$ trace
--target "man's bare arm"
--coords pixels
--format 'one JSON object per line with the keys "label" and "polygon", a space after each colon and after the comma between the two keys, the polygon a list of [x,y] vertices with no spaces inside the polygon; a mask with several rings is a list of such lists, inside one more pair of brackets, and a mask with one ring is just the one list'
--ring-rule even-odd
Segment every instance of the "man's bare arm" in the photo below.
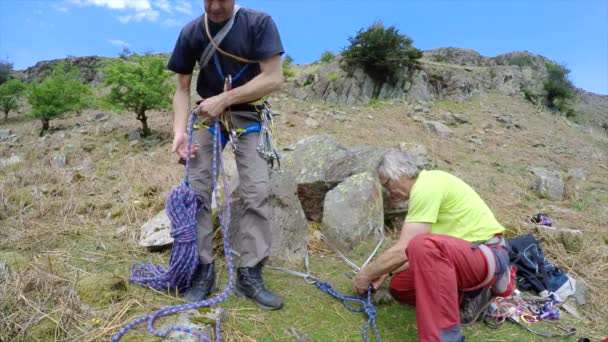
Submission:
{"label": "man's bare arm", "polygon": [[190,87],[192,76],[191,74],[176,74],[177,84],[177,88],[173,98],[174,123],[173,127],[174,131],[174,135],[185,133],[191,104]]}
{"label": "man's bare arm", "polygon": [[417,235],[429,232],[431,227],[431,223],[405,223],[402,228],[399,240],[395,244],[385,251],[374,261],[369,264],[358,273],[354,280],[354,287],[359,292],[366,290],[370,283],[379,278],[383,277],[385,279],[387,274],[394,271],[404,271],[407,267],[407,259],[405,251],[411,240]]}

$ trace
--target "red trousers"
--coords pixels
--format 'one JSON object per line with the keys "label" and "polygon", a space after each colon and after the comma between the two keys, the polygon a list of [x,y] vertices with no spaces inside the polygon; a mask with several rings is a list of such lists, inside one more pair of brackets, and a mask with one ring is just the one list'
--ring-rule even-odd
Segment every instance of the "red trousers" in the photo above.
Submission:
{"label": "red trousers", "polygon": [[473,287],[480,284],[485,278],[487,274],[487,267],[485,258],[480,250],[471,248],[472,244],[464,240],[446,235],[422,234],[413,238],[405,251],[409,261],[409,268],[393,277],[390,282],[390,289],[396,300],[416,306],[416,317],[419,341],[444,342],[455,341],[460,332],[459,304],[462,298],[459,290]]}

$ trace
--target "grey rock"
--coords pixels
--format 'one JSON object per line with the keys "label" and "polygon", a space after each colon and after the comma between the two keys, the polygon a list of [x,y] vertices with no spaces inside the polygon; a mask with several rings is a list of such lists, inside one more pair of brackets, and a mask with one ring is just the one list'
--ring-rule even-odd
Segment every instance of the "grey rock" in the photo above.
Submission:
{"label": "grey rock", "polygon": [[17,164],[22,162],[23,161],[21,157],[16,155],[12,155],[12,156],[8,158],[4,158],[0,159],[0,167],[4,167]]}
{"label": "grey rock", "polygon": [[307,118],[305,121],[305,125],[310,128],[315,129],[319,128],[320,126],[320,122],[312,118]]}
{"label": "grey rock", "polygon": [[7,140],[11,137],[11,130],[9,129],[0,129],[0,141]]}
{"label": "grey rock", "polygon": [[[198,323],[194,323],[193,320],[211,319],[202,314],[197,310],[188,310],[178,314],[177,319],[173,322],[161,325],[161,331],[167,329],[170,325],[193,329],[203,333],[206,337],[211,337],[213,332],[214,326],[208,324]],[[163,341],[166,342],[197,342],[201,340],[197,336],[183,332],[175,331],[169,334]]]}
{"label": "grey rock", "polygon": [[170,235],[171,231],[171,222],[165,210],[163,210],[150,220],[143,225],[141,229],[141,235],[139,243],[140,246],[150,248],[154,248],[168,246],[173,243],[173,239]]}
{"label": "grey rock", "polygon": [[110,117],[110,115],[106,113],[97,113],[93,118],[94,121],[99,122],[107,121]]}
{"label": "grey rock", "polygon": [[462,124],[470,123],[469,122],[469,120],[465,115],[456,113],[451,115],[453,116],[454,120],[455,119],[457,123]]}
{"label": "grey rock", "polygon": [[382,191],[381,186],[375,173],[365,172],[353,176],[345,180],[332,190],[327,193],[324,204],[323,223],[323,229],[328,239],[342,248],[352,249],[356,244],[365,239],[376,229],[382,229],[384,225],[384,215]]}
{"label": "grey rock", "polygon": [[435,121],[426,121],[424,122],[423,123],[424,127],[431,132],[434,133],[443,139],[450,137],[453,133],[453,131],[442,123]]}
{"label": "grey rock", "polygon": [[135,130],[130,132],[129,133],[127,137],[128,141],[130,141],[131,142],[140,140],[142,137],[141,133],[139,130]]}
{"label": "grey rock", "polygon": [[313,136],[304,139],[297,142],[295,150],[293,152],[285,154],[283,164],[286,170],[292,173],[295,177],[298,184],[314,183],[319,181],[324,182],[324,178],[327,167],[336,159],[348,153],[348,151],[337,143],[334,137],[328,136]]}
{"label": "grey rock", "polygon": [[327,167],[325,174],[325,181],[330,182],[339,182],[353,175],[365,172],[375,172],[376,169],[386,150],[380,147],[364,146],[351,148],[348,152],[341,157],[331,161]]}
{"label": "grey rock", "polygon": [[56,154],[52,156],[50,160],[50,164],[54,167],[59,168],[64,168],[67,164],[67,156],[63,154]]}
{"label": "grey rock", "polygon": [[532,174],[536,176],[533,187],[534,191],[539,195],[550,200],[556,201],[560,201],[563,199],[564,191],[564,184],[560,172],[548,170],[540,167],[530,167],[529,170]]}

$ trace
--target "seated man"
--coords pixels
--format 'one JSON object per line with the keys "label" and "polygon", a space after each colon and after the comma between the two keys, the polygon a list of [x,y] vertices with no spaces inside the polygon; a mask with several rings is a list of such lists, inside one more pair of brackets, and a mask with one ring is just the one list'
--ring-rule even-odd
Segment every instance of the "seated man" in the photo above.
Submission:
{"label": "seated man", "polygon": [[[379,287],[387,277],[394,274],[390,282],[390,289],[395,299],[415,306],[419,341],[462,341],[460,326],[474,323],[494,296],[508,296],[512,290],[513,277],[502,235],[504,228],[498,223],[490,209],[473,189],[459,178],[442,171],[422,171],[412,162],[413,158],[407,152],[391,151],[386,154],[377,169],[380,181],[392,200],[409,200],[409,209],[397,243],[385,251],[374,261],[360,271],[353,280],[354,290],[363,294],[371,284],[375,288]],[[459,314],[459,306],[462,302],[464,310]]]}

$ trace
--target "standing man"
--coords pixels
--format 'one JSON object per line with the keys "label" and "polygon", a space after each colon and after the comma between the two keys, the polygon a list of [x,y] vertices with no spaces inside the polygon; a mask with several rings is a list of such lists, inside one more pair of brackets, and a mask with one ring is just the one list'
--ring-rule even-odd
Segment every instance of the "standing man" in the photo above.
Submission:
{"label": "standing man", "polygon": [[[200,262],[194,274],[191,287],[183,294],[190,301],[199,301],[209,296],[215,286],[215,270],[212,243],[213,228],[210,207],[213,187],[212,162],[213,136],[205,126],[210,126],[228,110],[226,121],[235,129],[244,129],[261,122],[254,103],[279,88],[282,82],[281,56],[284,51],[276,25],[269,14],[236,6],[234,0],[204,0],[205,14],[187,24],[180,33],[168,65],[169,69],[177,74],[177,88],[173,99],[174,119],[174,135],[172,150],[182,158],[186,158],[187,124],[191,106],[190,87],[194,67],[198,60],[201,71],[198,76],[196,89],[202,100],[195,110],[202,125],[195,132],[189,181],[193,189],[201,198],[204,208],[197,216],[198,244]],[[261,306],[270,309],[279,309],[284,304],[280,298],[265,288],[262,276],[262,268],[270,253],[271,234],[269,216],[269,178],[267,162],[258,155],[256,148],[260,132],[253,132],[240,136],[236,142],[235,157],[239,174],[240,192],[244,205],[238,228],[241,236],[240,264],[237,270],[236,294],[251,298]],[[232,83],[225,92],[225,82]]]}
{"label": "standing man", "polygon": [[379,287],[386,278],[394,274],[390,282],[391,293],[398,300],[415,306],[419,341],[450,342],[463,341],[460,326],[474,323],[494,296],[508,296],[512,290],[514,276],[509,268],[509,260],[502,236],[504,229],[497,221],[489,208],[472,188],[460,179],[444,171],[422,171],[412,162],[413,158],[405,152],[393,151],[385,155],[377,170],[380,181],[392,200],[409,200],[408,212],[397,243],[360,271],[353,280],[354,290],[363,294],[371,284],[375,288]]}

